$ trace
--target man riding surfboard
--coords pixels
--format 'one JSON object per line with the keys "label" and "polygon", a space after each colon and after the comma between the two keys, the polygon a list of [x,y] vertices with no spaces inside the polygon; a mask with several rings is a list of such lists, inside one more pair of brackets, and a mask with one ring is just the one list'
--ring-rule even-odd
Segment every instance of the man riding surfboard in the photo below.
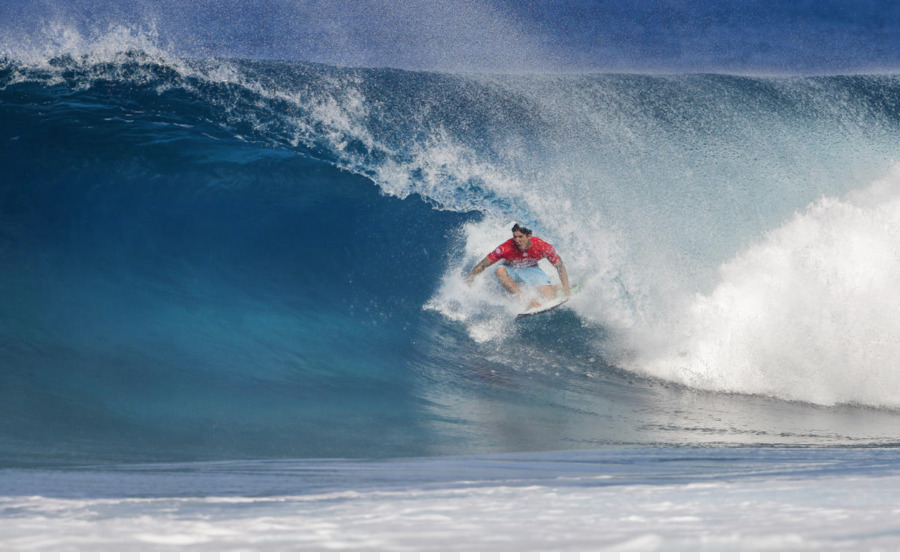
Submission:
{"label": "man riding surfboard", "polygon": [[[566,298],[571,296],[568,274],[561,258],[551,245],[538,237],[533,236],[531,230],[516,223],[512,228],[513,237],[505,242],[490,253],[475,266],[467,277],[466,283],[470,286],[476,276],[495,263],[503,261],[496,271],[497,279],[510,294],[518,295],[522,293],[520,284],[529,286],[535,289],[547,300],[555,298],[556,292],[549,277],[537,264],[541,259],[546,258],[556,269]],[[530,307],[542,306],[538,300],[531,300]]]}

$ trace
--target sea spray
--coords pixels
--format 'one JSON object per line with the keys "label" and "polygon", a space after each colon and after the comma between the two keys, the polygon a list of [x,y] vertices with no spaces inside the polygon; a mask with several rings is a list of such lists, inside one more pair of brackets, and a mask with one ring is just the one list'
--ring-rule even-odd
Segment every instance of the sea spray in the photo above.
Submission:
{"label": "sea spray", "polygon": [[752,393],[830,405],[841,403],[900,407],[900,318],[900,297],[895,286],[900,270],[900,168],[895,167],[889,176],[868,188],[840,198],[824,197],[798,212],[782,226],[766,234],[764,239],[721,266],[719,283],[709,294],[698,294],[682,320],[674,320],[675,329],[665,334],[667,344],[660,353],[646,352],[627,367],[706,390]]}

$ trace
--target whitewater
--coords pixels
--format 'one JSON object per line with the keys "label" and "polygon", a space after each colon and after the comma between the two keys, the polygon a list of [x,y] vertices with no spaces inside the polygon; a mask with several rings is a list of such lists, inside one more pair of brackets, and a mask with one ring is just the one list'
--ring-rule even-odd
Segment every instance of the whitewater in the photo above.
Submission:
{"label": "whitewater", "polygon": [[[143,29],[115,26],[95,37],[61,26],[51,41],[3,46],[0,68],[0,441],[0,544],[11,550],[159,549],[482,550],[895,550],[900,548],[897,454],[900,420],[900,301],[893,281],[900,276],[900,79],[890,74],[768,77],[720,74],[446,72],[354,67],[286,60],[185,56]],[[516,323],[516,306],[486,273],[469,288],[464,281],[471,267],[505,239],[516,220],[555,245],[581,290],[562,310]]]}

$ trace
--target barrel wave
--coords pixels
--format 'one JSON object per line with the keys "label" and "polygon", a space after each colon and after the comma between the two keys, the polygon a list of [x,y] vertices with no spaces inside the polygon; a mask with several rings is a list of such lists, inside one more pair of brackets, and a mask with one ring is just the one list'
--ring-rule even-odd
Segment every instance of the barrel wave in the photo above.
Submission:
{"label": "barrel wave", "polygon": [[[758,78],[718,75],[486,75],[343,68],[295,62],[179,58],[127,34],[98,46],[50,56],[7,54],[0,64],[0,390],[0,435],[11,463],[87,460],[409,456],[646,445],[891,445],[900,401],[900,301],[893,286],[900,272],[899,78],[888,76]],[[506,238],[511,221],[526,223],[558,249],[582,290],[563,311],[516,324],[515,306],[485,273],[471,288],[462,281],[473,264]]]}

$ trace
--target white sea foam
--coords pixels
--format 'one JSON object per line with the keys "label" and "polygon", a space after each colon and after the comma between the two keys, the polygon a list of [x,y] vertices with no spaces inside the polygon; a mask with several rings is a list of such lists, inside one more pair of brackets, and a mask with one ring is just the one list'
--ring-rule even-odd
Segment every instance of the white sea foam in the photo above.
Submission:
{"label": "white sea foam", "polygon": [[562,486],[512,486],[501,484],[471,488],[326,493],[306,496],[285,495],[257,498],[56,499],[36,496],[0,498],[4,521],[0,528],[0,541],[13,550],[222,550],[242,549],[305,550],[714,550],[891,550],[900,546],[900,536],[895,521],[898,509],[889,492],[900,485],[900,477],[895,474],[884,476],[775,477],[725,482]]}
{"label": "white sea foam", "polygon": [[658,352],[647,352],[628,365],[634,369],[703,389],[761,394],[825,404],[846,403],[900,407],[900,315],[900,296],[895,285],[900,273],[900,169],[895,168],[890,176],[866,189],[841,198],[824,197],[797,214],[781,227],[767,234],[764,240],[721,266],[719,284],[709,294],[698,294],[684,316]]}

